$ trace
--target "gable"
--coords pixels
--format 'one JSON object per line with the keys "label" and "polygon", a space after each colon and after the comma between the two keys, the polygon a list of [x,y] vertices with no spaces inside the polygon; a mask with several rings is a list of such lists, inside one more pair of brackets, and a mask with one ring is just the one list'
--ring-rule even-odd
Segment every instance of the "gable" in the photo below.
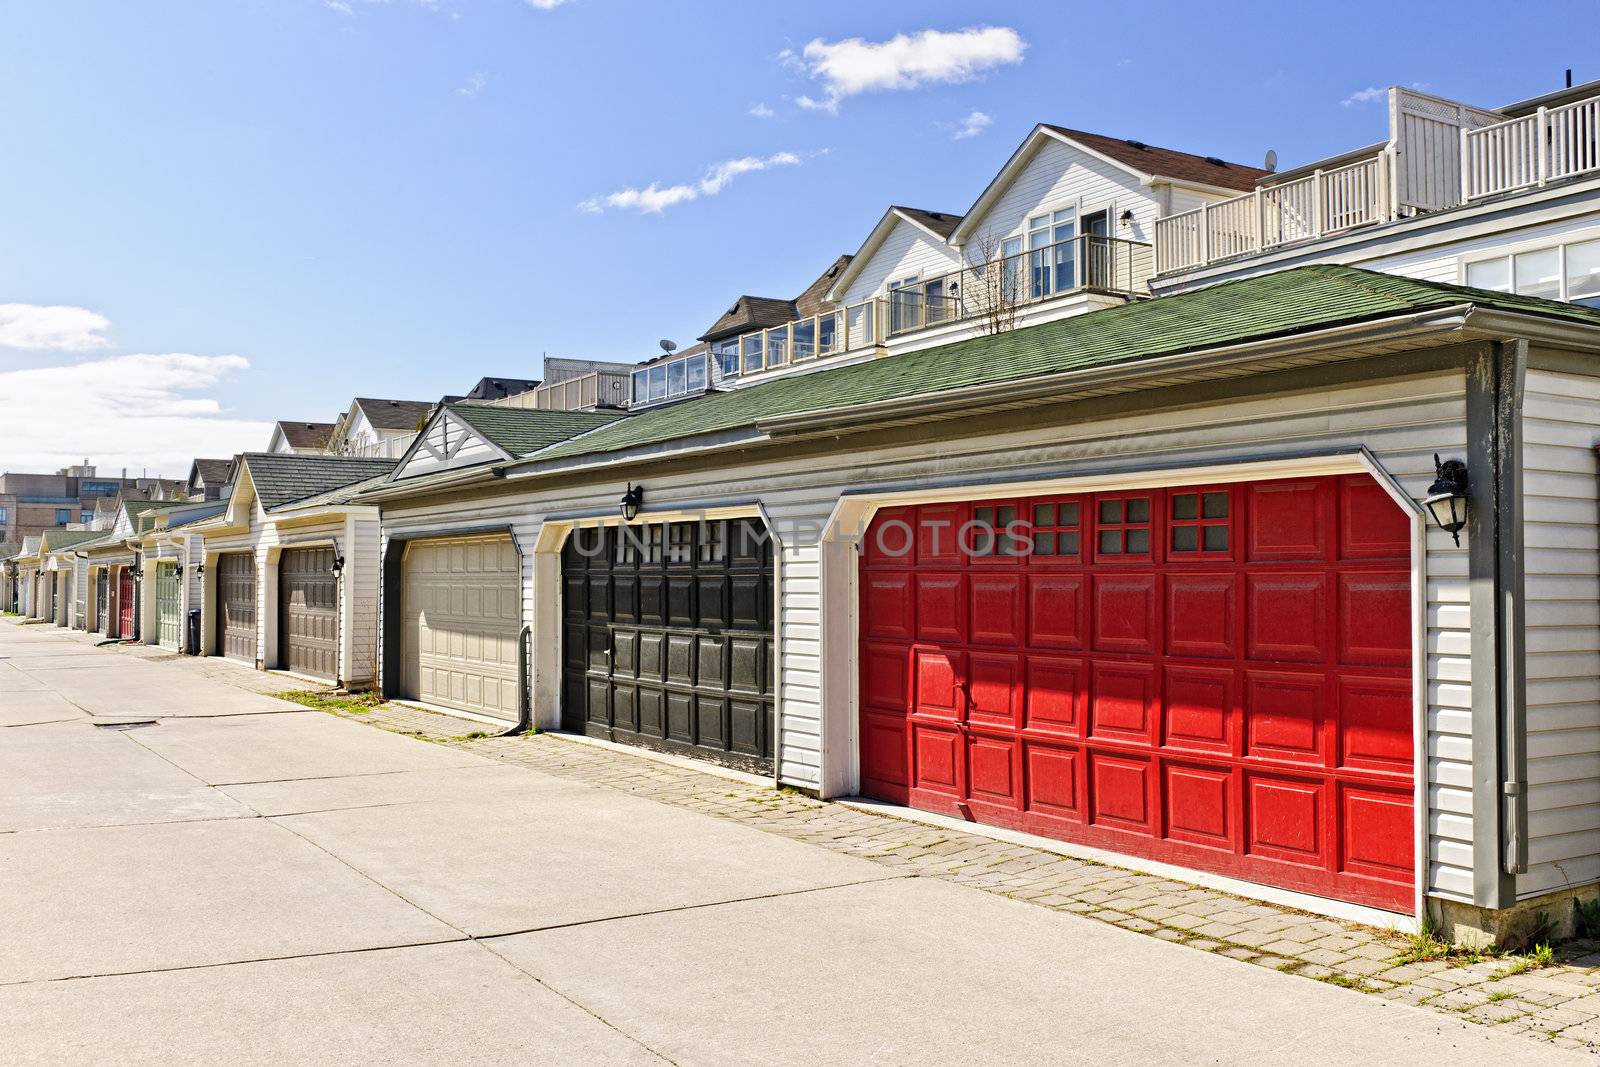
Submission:
{"label": "gable", "polygon": [[848,267],[847,287],[837,294],[837,303],[847,306],[880,294],[890,282],[916,275],[922,280],[958,270],[963,266],[960,253],[923,227],[911,223],[895,213],[891,227],[864,257],[859,255]]}
{"label": "gable", "polygon": [[[1104,160],[1053,137],[1041,137],[1033,151],[1003,186],[986,192],[987,202],[969,214],[956,238],[975,251],[987,237],[994,244],[1007,237],[1025,234],[1029,217],[1072,207],[1083,214],[1109,208],[1111,216],[1110,236],[1137,241],[1151,241],[1159,208],[1159,194],[1122,166]],[[1133,211],[1132,225],[1124,226],[1119,220],[1124,211]]]}
{"label": "gable", "polygon": [[443,409],[412,445],[393,477],[398,480],[446,470],[513,458],[448,409]]}

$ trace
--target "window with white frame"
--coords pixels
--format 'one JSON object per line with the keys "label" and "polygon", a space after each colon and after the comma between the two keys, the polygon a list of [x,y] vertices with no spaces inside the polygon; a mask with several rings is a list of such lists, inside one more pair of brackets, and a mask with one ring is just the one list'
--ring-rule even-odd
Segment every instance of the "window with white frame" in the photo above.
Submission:
{"label": "window with white frame", "polygon": [[1519,252],[1471,262],[1465,265],[1465,283],[1469,286],[1569,302],[1600,309],[1600,239],[1590,239]]}

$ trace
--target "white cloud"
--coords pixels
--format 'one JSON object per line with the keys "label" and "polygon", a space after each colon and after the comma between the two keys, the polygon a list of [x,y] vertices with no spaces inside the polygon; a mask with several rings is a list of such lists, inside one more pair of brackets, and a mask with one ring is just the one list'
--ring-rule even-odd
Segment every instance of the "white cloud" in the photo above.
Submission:
{"label": "white cloud", "polygon": [[475,98],[481,94],[488,84],[488,76],[483,72],[474,72],[463,85],[454,90],[457,94],[468,98]]}
{"label": "white cloud", "polygon": [[530,6],[542,10],[551,10],[567,2],[567,0],[524,0]]}
{"label": "white cloud", "polygon": [[113,356],[76,363],[0,372],[0,395],[7,398],[7,417],[0,421],[0,452],[8,469],[49,471],[88,458],[103,470],[144,469],[170,477],[184,477],[193,457],[227,457],[240,450],[265,447],[271,428],[269,423],[238,419],[225,412],[211,392],[225,379],[249,368],[248,360],[236,355],[208,356],[175,353]]}
{"label": "white cloud", "polygon": [[780,152],[766,157],[748,157],[716,163],[698,181],[667,186],[654,182],[642,189],[631,187],[583,201],[578,206],[581,211],[599,213],[609,209],[626,209],[648,214],[659,214],[671,206],[718,194],[737,176],[781,166],[801,165],[801,157],[791,152]]}
{"label": "white cloud", "polygon": [[0,347],[81,351],[105,347],[109,343],[103,333],[110,327],[109,320],[102,315],[84,308],[71,306],[46,306],[16,303],[0,304]]}
{"label": "white cloud", "polygon": [[951,32],[927,30],[911,35],[901,34],[881,43],[852,38],[830,43],[818,38],[806,45],[800,58],[786,51],[778,57],[787,67],[802,70],[822,84],[822,97],[800,96],[796,101],[802,108],[836,112],[843,99],[867,92],[915,89],[930,85],[971,81],[993,68],[1021,62],[1027,45],[1015,30],[1005,27],[977,27]]}
{"label": "white cloud", "polygon": [[1387,90],[1379,87],[1366,87],[1355,92],[1340,102],[1346,108],[1377,101],[1387,98]]}
{"label": "white cloud", "polygon": [[958,122],[953,138],[955,140],[967,139],[979,135],[992,125],[994,120],[986,113],[979,110],[974,110]]}
{"label": "white cloud", "polygon": [[764,119],[772,118],[776,116],[776,111],[763,102],[754,105],[748,110],[747,114],[753,117]]}
{"label": "white cloud", "polygon": [[324,5],[330,9],[347,16],[353,15],[353,8],[349,0],[324,0]]}

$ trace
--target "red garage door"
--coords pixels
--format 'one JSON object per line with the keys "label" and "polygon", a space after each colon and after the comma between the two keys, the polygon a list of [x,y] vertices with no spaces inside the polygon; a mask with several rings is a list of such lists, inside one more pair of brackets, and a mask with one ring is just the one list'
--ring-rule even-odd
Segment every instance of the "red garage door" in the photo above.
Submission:
{"label": "red garage door", "polygon": [[1414,849],[1409,519],[1372,478],[1351,476],[929,505],[880,511],[868,532],[862,555],[861,768],[863,793],[912,806],[1339,899],[1410,911]]}
{"label": "red garage door", "polygon": [[134,582],[131,569],[125,566],[118,569],[118,636],[127,640],[136,636],[135,617],[135,599]]}

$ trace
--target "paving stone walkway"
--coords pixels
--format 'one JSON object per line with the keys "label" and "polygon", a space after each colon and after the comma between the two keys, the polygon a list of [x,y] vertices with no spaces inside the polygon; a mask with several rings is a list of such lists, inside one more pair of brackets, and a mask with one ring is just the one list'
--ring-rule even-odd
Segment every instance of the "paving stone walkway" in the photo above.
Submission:
{"label": "paving stone walkway", "polygon": [[1223,892],[972,833],[936,827],[735,779],[557,735],[489,737],[481,724],[393,703],[346,717],[358,722],[458,747],[557,777],[613,788],[874,862],[1110,923],[1132,931],[1304,978],[1325,981],[1393,1000],[1422,1005],[1563,1046],[1600,1052],[1600,942],[1574,941],[1556,947],[1554,962],[1540,967],[1523,955],[1479,956],[1459,953],[1419,960],[1414,938],[1234,896]]}

